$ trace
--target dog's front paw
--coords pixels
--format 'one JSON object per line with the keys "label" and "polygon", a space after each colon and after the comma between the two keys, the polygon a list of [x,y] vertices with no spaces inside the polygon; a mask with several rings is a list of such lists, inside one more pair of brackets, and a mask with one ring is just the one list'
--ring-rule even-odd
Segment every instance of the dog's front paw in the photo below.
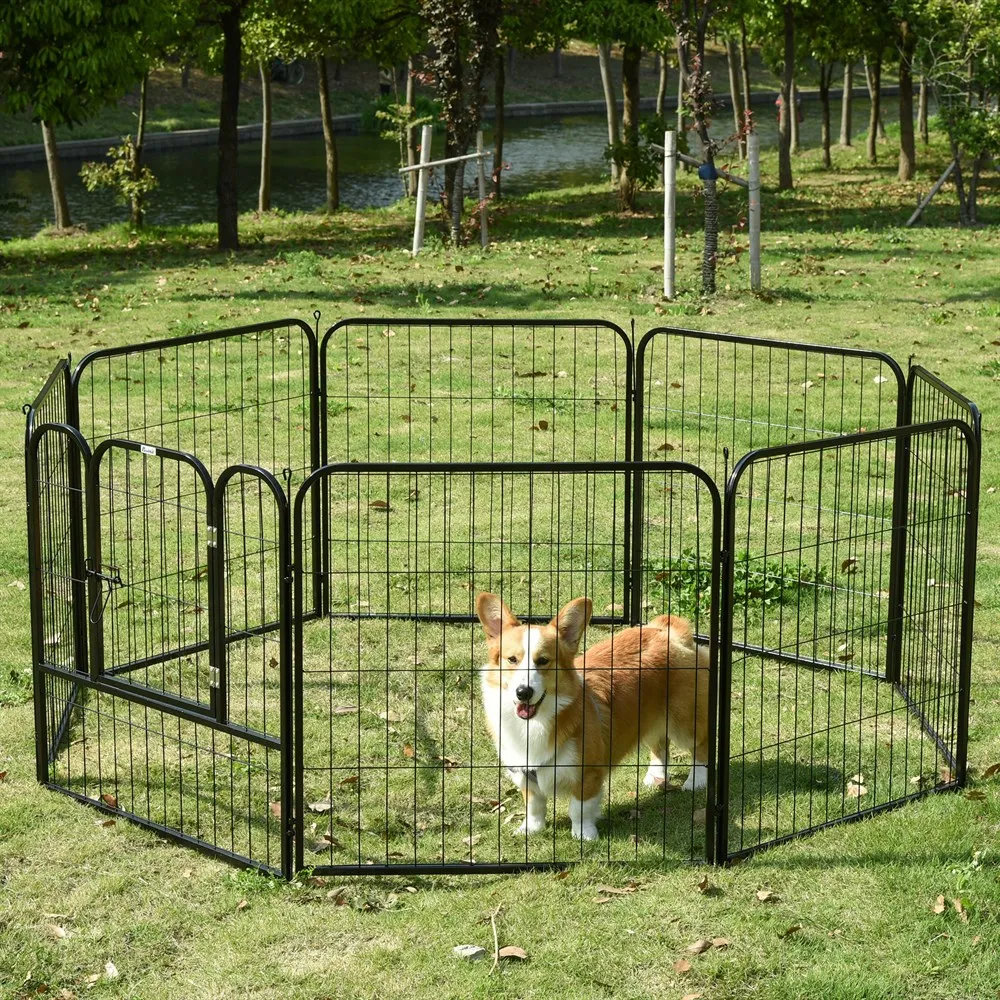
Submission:
{"label": "dog's front paw", "polygon": [[682,786],[682,790],[687,791],[694,791],[702,789],[707,786],[707,767],[703,764],[693,764],[687,778]]}
{"label": "dog's front paw", "polygon": [[644,786],[648,787],[665,784],[666,779],[665,768],[663,764],[651,764],[649,766],[643,781]]}
{"label": "dog's front paw", "polygon": [[515,832],[521,835],[528,835],[542,831],[545,826],[545,819],[543,818],[529,816],[519,826]]}
{"label": "dog's front paw", "polygon": [[583,823],[581,826],[574,825],[572,832],[575,839],[587,841],[592,841],[599,838],[599,832],[595,823]]}

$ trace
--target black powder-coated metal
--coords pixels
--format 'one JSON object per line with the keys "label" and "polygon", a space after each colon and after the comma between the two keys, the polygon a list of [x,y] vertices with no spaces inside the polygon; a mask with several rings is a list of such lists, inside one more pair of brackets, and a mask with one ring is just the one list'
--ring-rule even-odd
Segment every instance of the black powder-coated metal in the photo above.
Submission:
{"label": "black powder-coated metal", "polygon": [[[430,766],[414,735],[401,763],[390,762],[389,722],[382,751],[368,759],[362,745],[362,675],[408,678],[415,708],[442,675],[440,734],[459,732],[447,715],[447,671],[389,662],[389,641],[440,629],[442,666],[450,654],[473,671],[482,651],[470,596],[487,580],[561,593],[579,577],[588,595],[605,589],[612,603],[594,609],[593,628],[638,626],[658,609],[674,615],[673,576],[681,564],[710,590],[691,627],[709,649],[707,790],[701,819],[691,793],[642,793],[637,769],[629,816],[607,795],[601,857],[636,861],[657,839],[639,817],[662,801],[661,854],[721,863],[966,782],[981,430],[977,406],[919,365],[908,371],[880,352],[660,327],[640,337],[602,320],[353,318],[321,330],[290,319],[94,351],[75,366],[59,362],[26,412],[26,478],[37,777],[45,786],[225,860],[289,877],[305,867],[333,875],[558,870],[578,856],[559,846],[557,826],[513,852],[503,848],[498,800],[496,857],[475,858],[473,783],[495,773],[497,801],[505,787],[492,750],[475,743],[476,691],[469,689],[468,761]],[[364,811],[402,816],[391,782],[412,773],[412,857],[367,848],[362,802],[337,817],[355,844],[310,846],[310,819],[335,807],[310,808],[307,787],[326,776],[332,796],[343,750],[356,786],[384,780],[384,804],[367,798]],[[418,777],[468,783],[468,850],[456,855],[442,780],[437,857],[418,828]],[[155,588],[143,607],[177,600],[190,611],[154,642],[129,606],[132,587]],[[390,547],[440,557],[393,598]],[[898,727],[897,742],[848,778],[851,756],[879,726]],[[116,455],[127,470],[122,500],[127,536],[101,511]],[[356,663],[358,704],[334,709],[334,654]],[[329,684],[328,763],[315,759],[316,694]],[[757,589],[791,578],[794,593],[749,615],[751,569]],[[419,504],[393,512],[372,484],[387,498],[394,484],[434,484]],[[479,544],[489,562],[457,603],[452,588]],[[124,635],[108,655],[102,618],[109,600]],[[133,579],[101,561],[106,543],[127,551]],[[557,609],[529,595],[522,621],[545,622]],[[370,600],[339,604],[332,589],[363,583]],[[132,548],[158,538],[157,559],[143,563]],[[357,719],[351,750],[333,715]],[[325,629],[329,667],[316,668],[316,646]],[[381,621],[385,659],[370,644]],[[773,734],[764,702],[777,698]],[[153,566],[160,578],[139,580],[142,565]],[[333,483],[354,485],[335,503]],[[340,647],[352,628],[356,649]]]}

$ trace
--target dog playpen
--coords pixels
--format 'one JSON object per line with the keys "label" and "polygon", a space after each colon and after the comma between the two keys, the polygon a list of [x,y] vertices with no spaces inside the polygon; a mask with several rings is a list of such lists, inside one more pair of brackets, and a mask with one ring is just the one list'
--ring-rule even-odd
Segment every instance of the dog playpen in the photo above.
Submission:
{"label": "dog playpen", "polygon": [[[45,786],[218,856],[280,874],[501,871],[595,857],[652,864],[674,859],[730,862],[759,848],[965,783],[981,426],[975,406],[926,370],[868,351],[660,328],[638,337],[604,321],[351,319],[320,333],[293,319],[91,352],[74,367],[61,360],[27,411],[26,460],[37,775]],[[585,644],[662,613],[686,616],[710,651],[708,788],[680,791],[691,759],[675,755],[657,787],[646,788],[640,749],[612,773],[598,842],[573,841],[559,801],[544,833],[516,835],[521,801],[484,726],[477,676],[486,648],[473,608],[478,590],[498,592],[524,621],[545,621],[571,597],[590,596],[595,609]]]}

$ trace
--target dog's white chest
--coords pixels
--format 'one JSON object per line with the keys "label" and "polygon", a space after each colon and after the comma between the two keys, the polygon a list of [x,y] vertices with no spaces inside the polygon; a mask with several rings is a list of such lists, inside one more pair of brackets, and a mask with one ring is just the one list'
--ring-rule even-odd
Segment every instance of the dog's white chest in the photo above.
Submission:
{"label": "dog's white chest", "polygon": [[[502,764],[513,772],[532,772],[543,793],[549,797],[558,784],[572,781],[579,767],[579,751],[575,741],[556,747],[552,739],[552,727],[555,723],[554,717],[548,714],[529,720],[523,720],[517,716],[510,698],[503,692],[483,681],[482,688],[484,706]],[[515,777],[515,783],[522,783]]]}

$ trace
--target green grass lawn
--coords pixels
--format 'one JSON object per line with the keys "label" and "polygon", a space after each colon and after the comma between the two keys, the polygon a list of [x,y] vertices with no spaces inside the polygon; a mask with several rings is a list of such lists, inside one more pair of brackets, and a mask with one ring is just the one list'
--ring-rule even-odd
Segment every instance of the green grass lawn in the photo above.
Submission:
{"label": "green grass lawn", "polygon": [[[991,997],[1000,981],[997,778],[982,775],[1000,756],[1000,697],[996,486],[1000,468],[989,417],[1000,401],[1000,297],[996,283],[1000,187],[986,178],[982,230],[958,231],[947,191],[929,209],[926,228],[900,228],[914,201],[943,167],[943,151],[933,150],[916,184],[896,184],[892,167],[870,168],[849,152],[836,152],[837,173],[823,174],[811,154],[800,158],[797,191],[764,194],[764,295],[747,294],[741,193],[724,192],[719,293],[709,301],[698,296],[700,203],[689,176],[679,202],[679,299],[659,300],[662,226],[656,193],[644,195],[635,216],[617,215],[612,194],[600,187],[550,192],[502,205],[491,228],[497,242],[487,251],[445,249],[435,231],[422,257],[410,260],[407,209],[241,220],[245,250],[231,259],[217,255],[210,226],[131,233],[125,230],[5,243],[0,261],[0,399],[7,417],[0,430],[0,506],[8,528],[0,540],[2,587],[0,725],[0,995],[144,997],[647,996],[720,998]],[[885,815],[775,849],[725,871],[639,860],[583,862],[563,878],[552,875],[341,879],[304,876],[290,885],[232,869],[43,790],[34,781],[25,549],[21,405],[34,396],[57,357],[107,346],[290,315],[304,318],[321,308],[324,325],[349,315],[603,318],[640,333],[657,322],[883,350],[924,365],[976,400],[986,413],[971,716],[972,793],[936,796]],[[441,740],[470,738],[458,709],[473,706],[468,688],[442,689],[441,643],[422,626],[395,638],[429,670],[418,701],[431,722],[427,733],[406,728],[419,714],[403,692],[414,671],[358,688],[358,674],[340,679],[329,651],[346,649],[351,623],[310,625],[312,723],[328,733],[324,703],[365,709],[335,716],[342,739],[372,738],[372,753],[388,746],[419,791],[466,807],[459,827],[440,833],[447,850],[516,851],[518,844],[493,809],[498,787],[476,789],[470,846],[468,820],[468,769],[416,768]],[[370,788],[334,785],[334,810],[313,810],[316,863],[343,853],[324,833],[351,852],[387,851],[386,839],[369,832],[368,809],[381,818],[387,791],[375,781]],[[867,793],[877,799],[933,777],[899,706],[883,705],[868,744],[884,755],[889,736],[899,748]],[[483,444],[468,428],[438,438],[431,408],[376,404],[371,411],[375,427],[408,425],[389,440],[424,452],[452,439]],[[794,716],[780,717],[789,670],[764,674],[748,655],[744,720],[765,704],[786,737],[799,733]],[[843,716],[873,694],[874,683],[844,673],[830,691],[818,684],[798,706]],[[809,797],[821,809],[843,798],[842,766],[859,748],[830,740],[838,775],[776,774],[810,784]],[[503,418],[525,426],[503,442],[536,449],[541,412],[513,381]],[[491,915],[501,944],[524,947],[528,963],[466,963],[450,954],[458,943],[492,947]],[[835,410],[817,411],[822,368],[782,373],[824,427]],[[642,792],[642,828],[667,822],[685,793]],[[246,768],[275,769],[233,742],[197,751]],[[478,636],[465,628],[447,647],[456,668],[468,668]],[[338,744],[313,749],[324,779],[347,767]],[[556,433],[569,414],[555,384],[543,394]],[[627,790],[637,771],[621,771],[621,839],[632,833]],[[695,434],[683,443],[708,464],[718,461],[715,443]],[[235,790],[201,787],[202,820]],[[92,719],[116,720],[118,740],[130,740],[116,706],[94,704]],[[261,641],[240,668],[253,678],[272,647]],[[406,816],[423,800],[393,793],[391,818]],[[572,849],[561,827],[531,850]],[[344,408],[333,447],[348,448],[347,420],[361,415]],[[260,702],[239,707],[247,721],[266,727]],[[686,950],[697,939],[728,941],[699,954]],[[332,789],[325,779],[308,789],[320,805]],[[350,828],[325,823],[353,813],[366,821]],[[789,818],[781,812],[761,816],[778,833]],[[754,795],[755,761],[747,761],[745,795]],[[757,617],[753,630],[781,629],[772,616]],[[405,575],[391,600],[413,600]],[[400,823],[390,852],[413,839]],[[876,383],[884,406],[892,406],[891,383]],[[180,778],[172,760],[159,760],[163,774]],[[469,600],[456,575],[451,600]],[[818,481],[804,471],[794,495]],[[547,605],[564,595],[543,590],[536,598]],[[337,392],[352,406],[346,381]]]}

